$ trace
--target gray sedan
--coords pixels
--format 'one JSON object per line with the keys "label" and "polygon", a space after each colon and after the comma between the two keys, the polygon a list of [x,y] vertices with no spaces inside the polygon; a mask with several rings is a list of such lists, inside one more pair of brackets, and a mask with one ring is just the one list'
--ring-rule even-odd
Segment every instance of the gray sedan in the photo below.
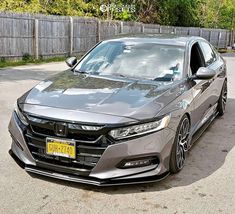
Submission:
{"label": "gray sedan", "polygon": [[182,169],[185,163],[187,152],[215,117],[224,114],[227,97],[227,86],[226,65],[224,60],[211,44],[201,37],[186,37],[171,35],[151,35],[144,34],[124,36],[100,42],[79,60],[74,57],[70,58],[66,61],[70,69],[41,82],[18,99],[9,124],[9,131],[12,137],[11,155],[26,171],[55,178],[96,185],[114,185],[132,183],[150,182],[162,179],[170,173],[177,173]]}

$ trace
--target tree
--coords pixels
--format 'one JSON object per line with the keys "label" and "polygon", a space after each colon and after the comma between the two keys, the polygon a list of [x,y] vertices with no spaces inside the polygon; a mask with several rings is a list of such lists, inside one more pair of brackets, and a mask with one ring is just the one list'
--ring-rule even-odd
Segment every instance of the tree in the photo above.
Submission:
{"label": "tree", "polygon": [[235,23],[232,22],[234,16],[235,8],[235,0],[220,0],[214,1],[216,0],[211,0],[205,1],[207,0],[201,0],[199,3],[198,14],[199,20],[199,24],[201,27],[218,28],[227,28],[231,29],[235,27]]}
{"label": "tree", "polygon": [[[136,21],[146,23],[155,23],[164,25],[185,26],[196,26],[216,28],[224,28],[235,29],[235,0],[0,0],[0,11],[22,12],[35,13],[39,13],[55,15],[83,16],[96,17],[101,19],[131,21]],[[101,5],[105,5],[102,10]]]}

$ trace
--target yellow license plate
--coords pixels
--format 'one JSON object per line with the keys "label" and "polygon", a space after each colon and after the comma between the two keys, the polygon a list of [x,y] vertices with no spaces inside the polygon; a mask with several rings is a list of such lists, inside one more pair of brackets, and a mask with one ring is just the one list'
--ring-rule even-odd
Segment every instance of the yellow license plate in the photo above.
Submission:
{"label": "yellow license plate", "polygon": [[47,138],[46,143],[46,153],[50,155],[65,157],[73,159],[77,158],[76,157],[76,142],[74,141],[58,139],[51,138]]}

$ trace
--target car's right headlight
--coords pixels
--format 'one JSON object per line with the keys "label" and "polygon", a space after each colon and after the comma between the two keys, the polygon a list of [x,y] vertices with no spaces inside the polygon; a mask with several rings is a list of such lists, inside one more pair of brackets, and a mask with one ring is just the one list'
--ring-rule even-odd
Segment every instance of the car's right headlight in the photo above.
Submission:
{"label": "car's right headlight", "polygon": [[109,135],[113,138],[118,140],[136,136],[154,132],[158,131],[168,126],[168,125],[170,121],[170,115],[166,115],[160,119],[154,121],[141,124],[124,127],[112,130],[109,133]]}
{"label": "car's right headlight", "polygon": [[17,115],[19,119],[23,124],[27,126],[28,124],[26,117],[25,117],[19,108],[17,103],[16,102],[14,110]]}

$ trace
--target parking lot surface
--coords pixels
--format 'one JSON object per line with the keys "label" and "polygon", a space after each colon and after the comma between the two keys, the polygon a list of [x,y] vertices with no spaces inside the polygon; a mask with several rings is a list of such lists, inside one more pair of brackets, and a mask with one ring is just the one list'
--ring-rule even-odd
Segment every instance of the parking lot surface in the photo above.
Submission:
{"label": "parking lot surface", "polygon": [[47,178],[40,176],[33,176],[27,173],[18,166],[8,153],[11,142],[7,127],[14,104],[17,98],[36,84],[41,80],[62,70],[66,69],[65,63],[51,63],[40,65],[32,65],[3,69],[0,70],[0,214],[23,213],[80,213],[126,213],[169,213],[173,214],[192,213],[208,214],[225,213],[231,214],[235,213],[235,102],[235,57],[226,57],[228,72],[228,101],[225,115],[215,120],[203,135],[194,145],[187,158],[186,165],[182,171],[175,175],[171,175],[163,181],[149,184],[109,187],[102,188],[68,182]]}

